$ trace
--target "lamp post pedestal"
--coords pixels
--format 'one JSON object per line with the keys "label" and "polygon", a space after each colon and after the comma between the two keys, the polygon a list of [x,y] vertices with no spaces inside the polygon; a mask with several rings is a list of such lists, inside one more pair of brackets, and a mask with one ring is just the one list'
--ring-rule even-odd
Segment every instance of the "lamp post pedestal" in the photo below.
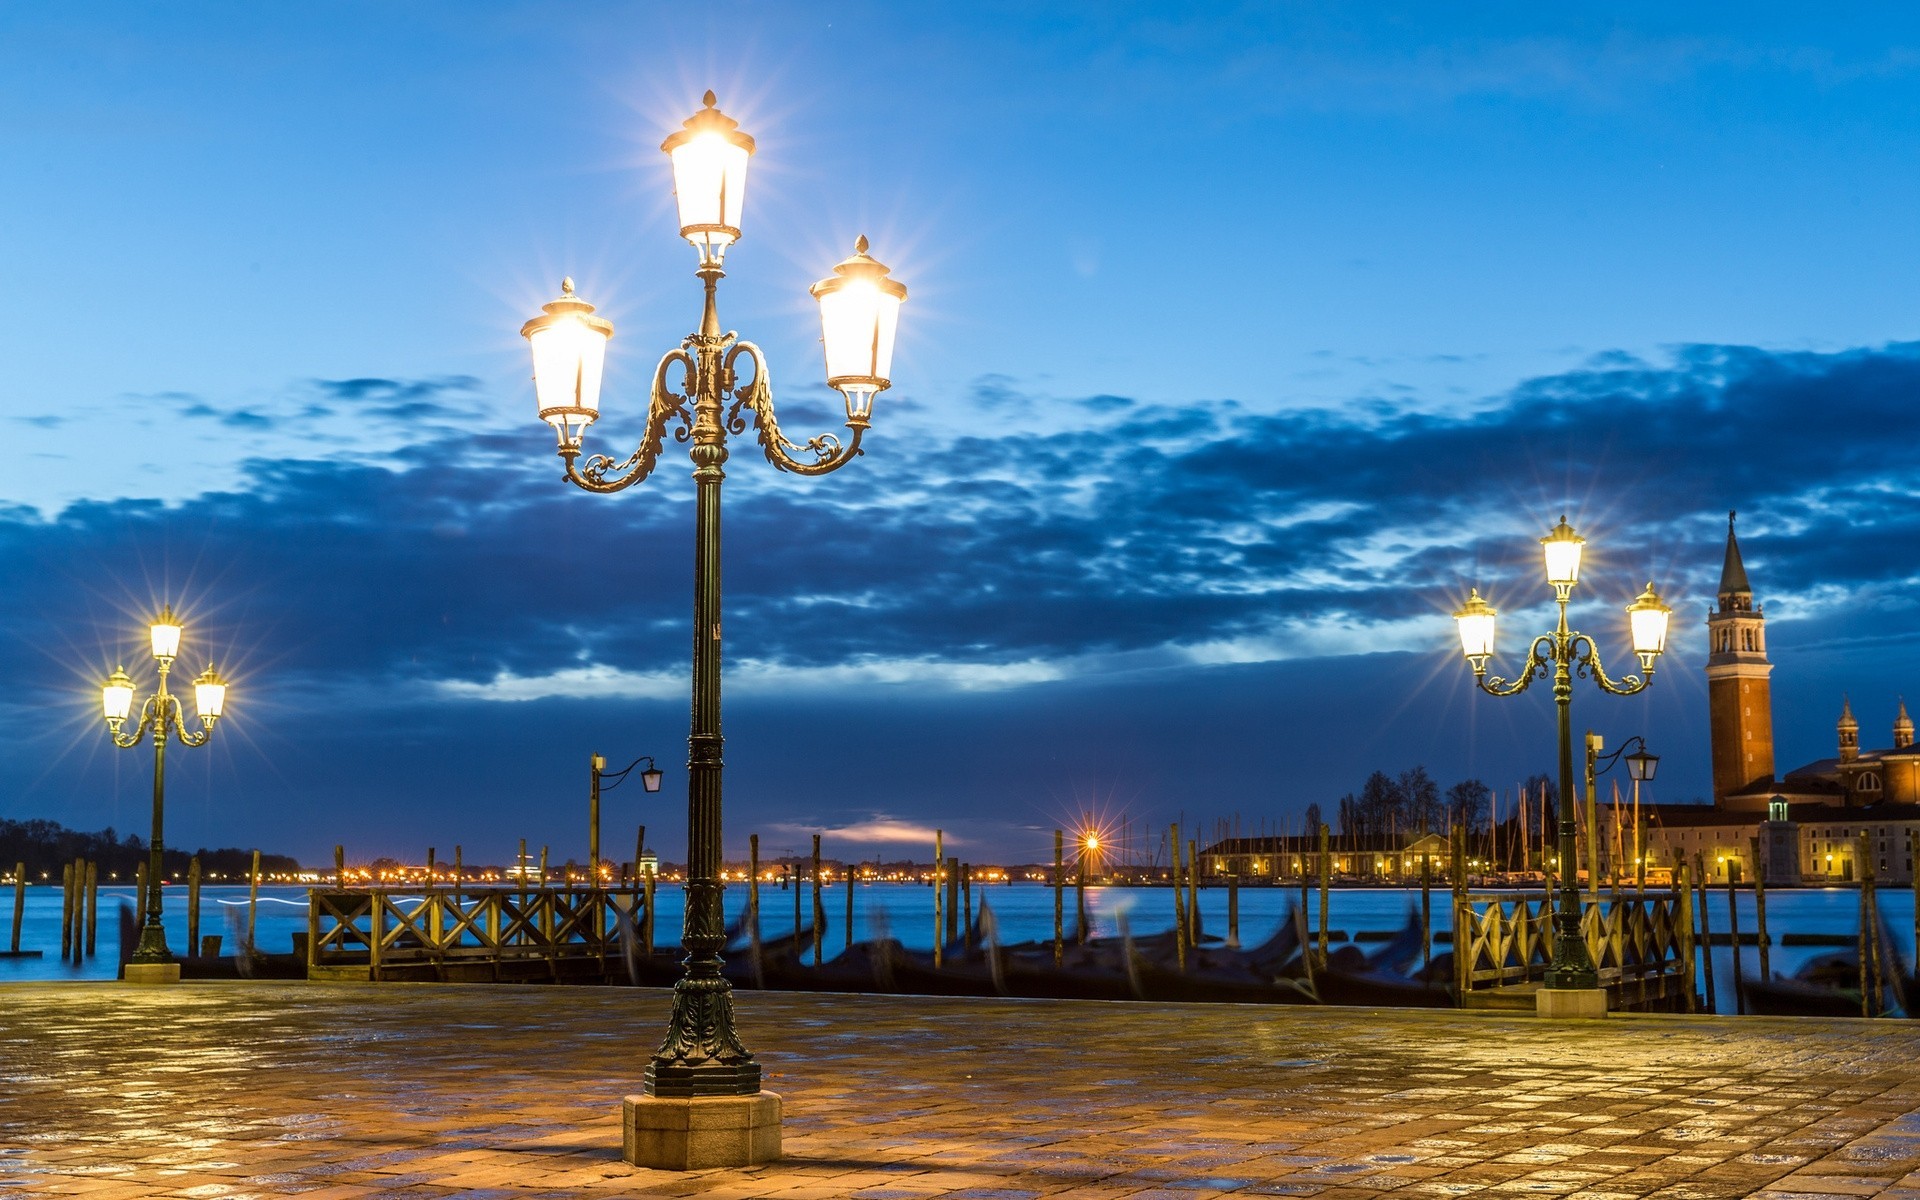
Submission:
{"label": "lamp post pedestal", "polygon": [[1606,990],[1600,987],[1582,988],[1557,988],[1545,987],[1536,993],[1536,1016],[1548,1019],[1581,1019],[1604,1018],[1608,1011],[1608,999]]}
{"label": "lamp post pedestal", "polygon": [[733,1096],[672,1097],[629,1095],[623,1102],[623,1159],[631,1165],[666,1170],[687,1170],[757,1165],[778,1160],[782,1154],[782,1098],[776,1093],[761,1091],[756,1094]]}
{"label": "lamp post pedestal", "polygon": [[162,962],[128,962],[123,969],[123,979],[125,983],[141,985],[160,985],[178,983],[181,978],[181,967],[177,961]]}

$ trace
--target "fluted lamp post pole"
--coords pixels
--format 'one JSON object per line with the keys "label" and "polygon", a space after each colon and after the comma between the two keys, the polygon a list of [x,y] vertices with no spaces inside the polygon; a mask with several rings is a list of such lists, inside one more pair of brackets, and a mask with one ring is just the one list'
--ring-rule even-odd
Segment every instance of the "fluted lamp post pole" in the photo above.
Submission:
{"label": "fluted lamp post pole", "polygon": [[747,169],[755,145],[706,93],[703,107],[661,145],[672,161],[681,236],[695,247],[705,302],[699,328],[661,358],[653,373],[646,428],[637,447],[621,462],[599,453],[582,458],[585,430],[597,418],[603,366],[613,328],[563,280],[561,295],[521,329],[531,346],[538,415],[555,429],[567,480],[590,492],[613,493],[651,475],[671,424],[676,442],[689,443],[696,493],[688,857],[683,944],[686,954],[665,1038],[645,1068],[643,1092],[625,1104],[625,1158],[638,1165],[683,1169],[761,1163],[780,1156],[780,1097],[761,1090],[761,1068],[736,1032],[729,985],[720,970],[724,942],[721,805],[722,801],[720,495],[730,435],[744,435],[751,425],[764,456],[777,469],[804,475],[827,474],[859,456],[876,394],[888,388],[899,309],[907,292],[858,238],[854,253],[810,289],[820,306],[827,383],[844,395],[847,438],[824,432],[797,444],[778,425],[767,364],[757,346],[722,328],[715,303],[724,255],[740,236]]}
{"label": "fluted lamp post pole", "polygon": [[1558,609],[1556,629],[1533,639],[1525,662],[1512,680],[1486,674],[1494,651],[1496,612],[1474,589],[1455,617],[1463,652],[1481,689],[1495,696],[1514,696],[1526,690],[1534,680],[1552,677],[1557,714],[1559,795],[1559,899],[1555,907],[1551,963],[1538,1004],[1542,1016],[1602,1016],[1607,1004],[1582,929],[1582,907],[1577,886],[1576,817],[1570,707],[1575,675],[1586,676],[1605,692],[1626,697],[1646,690],[1664,646],[1670,610],[1651,585],[1627,608],[1632,646],[1643,672],[1616,681],[1607,675],[1592,637],[1569,628],[1567,614],[1570,595],[1577,582],[1584,541],[1563,518],[1542,540],[1548,583],[1554,588]]}
{"label": "fluted lamp post pole", "polygon": [[167,742],[173,738],[190,747],[205,746],[223,709],[226,685],[210,664],[194,683],[199,730],[188,730],[179,700],[167,690],[169,672],[179,650],[183,628],[167,606],[149,628],[150,646],[158,668],[157,690],[142,705],[138,723],[130,732],[122,729],[132,714],[135,686],[123,667],[118,667],[102,688],[103,713],[116,747],[133,749],[150,733],[154,749],[152,824],[145,895],[141,898],[144,918],[137,945],[123,973],[126,980],[133,983],[171,983],[180,980],[180,966],[168,948],[162,921],[162,881],[165,760]]}

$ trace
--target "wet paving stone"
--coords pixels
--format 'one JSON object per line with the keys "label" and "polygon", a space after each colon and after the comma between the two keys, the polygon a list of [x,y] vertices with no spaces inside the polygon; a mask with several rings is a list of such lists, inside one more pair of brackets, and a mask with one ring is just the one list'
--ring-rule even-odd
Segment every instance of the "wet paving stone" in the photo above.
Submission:
{"label": "wet paving stone", "polygon": [[0,1197],[366,1198],[704,1197],[708,1200],[1105,1200],[1232,1196],[1673,1198],[1920,1195],[1920,1029],[1907,1023],[1660,1017],[1554,1024],[1503,1014],[739,994],[740,1027],[787,1106],[785,1160],[760,1168],[680,1174],[629,1168],[619,1157],[619,1114],[664,1026],[668,993],[621,989],[198,983],[157,990],[96,983],[0,987]]}

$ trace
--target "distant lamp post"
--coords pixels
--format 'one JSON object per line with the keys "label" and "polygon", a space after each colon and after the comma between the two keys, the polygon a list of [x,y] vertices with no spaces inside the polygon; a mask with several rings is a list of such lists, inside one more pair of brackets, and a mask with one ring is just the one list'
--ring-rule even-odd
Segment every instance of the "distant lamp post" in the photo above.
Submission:
{"label": "distant lamp post", "polygon": [[[1575,808],[1570,706],[1575,673],[1589,677],[1605,692],[1625,696],[1646,690],[1664,645],[1670,609],[1650,585],[1627,609],[1632,646],[1644,673],[1617,681],[1607,676],[1592,638],[1567,626],[1567,605],[1578,579],[1583,540],[1563,518],[1541,541],[1547,577],[1556,594],[1558,621],[1554,631],[1534,638],[1526,660],[1512,681],[1486,675],[1495,644],[1495,610],[1474,591],[1455,616],[1463,654],[1473,668],[1478,687],[1494,696],[1512,696],[1526,690],[1536,678],[1552,677],[1558,720],[1559,816],[1558,856],[1561,895],[1555,909],[1552,961],[1545,983],[1550,991],[1597,989],[1598,974],[1581,932],[1581,905],[1575,881],[1577,815]],[[1543,1011],[1558,1001],[1542,996]]]}
{"label": "distant lamp post", "polygon": [[[1587,735],[1585,773],[1589,838],[1589,897],[1593,896],[1597,887],[1598,873],[1597,864],[1598,848],[1596,784],[1598,778],[1624,758],[1633,785],[1632,814],[1633,831],[1632,860],[1637,865],[1641,857],[1639,784],[1653,779],[1660,757],[1649,752],[1643,737],[1634,734],[1611,754],[1602,755],[1604,745],[1601,735],[1589,731]],[[1636,870],[1636,883],[1643,889],[1643,878]],[[1636,745],[1640,748],[1634,754],[1624,754],[1627,749]],[[1617,878],[1617,864],[1611,873]]]}
{"label": "distant lamp post", "polygon": [[[744,435],[751,424],[762,451],[775,468],[802,475],[825,475],[859,456],[876,395],[889,387],[899,309],[907,293],[859,237],[853,254],[809,290],[819,304],[827,383],[844,396],[847,439],[826,432],[795,443],[777,423],[768,368],[759,347],[722,328],[715,300],[724,255],[740,237],[747,170],[756,143],[706,93],[703,108],[661,144],[672,163],[681,236],[696,249],[705,298],[699,329],[660,359],[652,375],[647,425],[637,447],[621,462],[597,453],[581,460],[586,429],[597,418],[606,347],[614,329],[563,280],[561,295],[521,329],[531,347],[538,418],[554,427],[567,480],[590,492],[611,494],[651,475],[671,422],[676,442],[689,442],[696,492],[691,730],[689,740],[689,843],[684,926],[685,974],[676,985],[668,1032],[645,1070],[644,1095],[627,1100],[625,1158],[638,1165],[685,1168],[690,1165],[744,1165],[779,1157],[780,1098],[761,1090],[761,1068],[739,1039],[719,953],[724,944],[722,842],[720,491],[730,435]],[[725,1119],[747,1124],[705,1141],[690,1130],[689,1103],[735,1100]]]}
{"label": "distant lamp post", "polygon": [[[590,756],[589,851],[588,857],[590,886],[598,886],[599,881],[601,817],[601,799],[603,792],[617,787],[642,761],[648,765],[640,774],[643,791],[656,794],[662,786],[663,774],[657,767],[652,756],[641,756],[619,772],[605,773],[605,758],[597,753]],[[636,860],[635,871],[637,876],[641,866]]]}
{"label": "distant lamp post", "polygon": [[116,747],[134,748],[151,732],[155,752],[151,841],[142,930],[124,975],[129,982],[162,983],[178,981],[181,969],[168,948],[162,923],[162,880],[165,749],[170,738],[190,747],[205,746],[223,709],[226,685],[210,664],[193,683],[200,730],[188,730],[179,700],[167,690],[169,672],[178,653],[183,630],[168,606],[150,627],[150,647],[158,667],[158,683],[154,694],[143,703],[138,724],[131,731],[122,732],[133,711],[135,686],[123,667],[117,667],[102,688],[103,713]]}

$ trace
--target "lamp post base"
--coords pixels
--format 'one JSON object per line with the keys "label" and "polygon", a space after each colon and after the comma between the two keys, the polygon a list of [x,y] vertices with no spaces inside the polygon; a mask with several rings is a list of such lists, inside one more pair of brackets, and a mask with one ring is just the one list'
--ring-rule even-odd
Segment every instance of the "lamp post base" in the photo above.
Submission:
{"label": "lamp post base", "polygon": [[1536,993],[1536,1016],[1548,1019],[1586,1019],[1605,1018],[1608,1010],[1608,997],[1605,988],[1550,988],[1543,988]]}
{"label": "lamp post base", "polygon": [[163,962],[129,962],[124,967],[123,980],[129,984],[146,985],[171,984],[180,982],[181,976],[180,964],[176,961]]}
{"label": "lamp post base", "polygon": [[776,1093],[762,1091],[752,1095],[674,1098],[640,1095],[626,1096],[623,1105],[623,1159],[631,1165],[666,1170],[686,1170],[749,1166],[775,1161],[781,1157],[782,1098]]}

